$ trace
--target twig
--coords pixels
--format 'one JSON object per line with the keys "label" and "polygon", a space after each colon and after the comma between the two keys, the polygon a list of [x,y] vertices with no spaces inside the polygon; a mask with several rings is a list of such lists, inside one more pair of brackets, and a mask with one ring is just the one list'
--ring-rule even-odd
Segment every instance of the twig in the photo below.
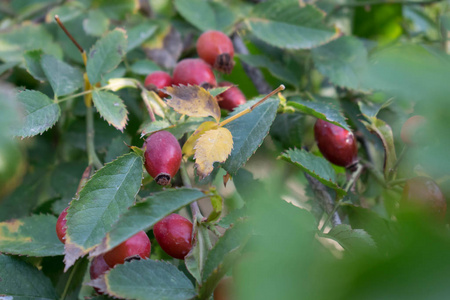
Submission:
{"label": "twig", "polygon": [[61,28],[73,43],[78,49],[82,54],[84,51],[84,50],[71,34],[68,31],[61,21],[58,15],[55,15],[54,17],[56,21]]}

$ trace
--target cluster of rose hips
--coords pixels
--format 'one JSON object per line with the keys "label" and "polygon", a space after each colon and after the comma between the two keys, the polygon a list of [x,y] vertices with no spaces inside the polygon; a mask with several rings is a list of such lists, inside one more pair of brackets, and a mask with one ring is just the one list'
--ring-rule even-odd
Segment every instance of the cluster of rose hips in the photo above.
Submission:
{"label": "cluster of rose hips", "polygon": [[235,86],[229,82],[220,82],[218,85],[213,70],[213,68],[221,72],[230,73],[233,68],[234,64],[233,58],[234,54],[234,48],[231,39],[222,32],[211,30],[203,33],[197,41],[196,47],[199,58],[189,58],[179,61],[173,71],[173,78],[167,72],[161,71],[157,71],[150,74],[146,77],[144,84],[147,89],[157,91],[161,98],[168,96],[161,91],[164,87],[175,85],[197,85],[207,88],[230,86],[229,89],[216,98],[221,108],[231,111],[238,106],[246,102],[244,94]]}

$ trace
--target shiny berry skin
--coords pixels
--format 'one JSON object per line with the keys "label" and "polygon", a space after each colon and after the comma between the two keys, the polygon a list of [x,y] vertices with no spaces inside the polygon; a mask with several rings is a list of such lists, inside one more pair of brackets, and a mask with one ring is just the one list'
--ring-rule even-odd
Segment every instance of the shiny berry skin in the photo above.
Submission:
{"label": "shiny berry skin", "polygon": [[145,167],[150,176],[152,176],[159,185],[168,185],[173,177],[176,175],[180,167],[182,156],[182,151],[177,139],[170,132],[164,131],[158,131],[147,138],[143,146],[145,150],[144,156],[145,160]]}
{"label": "shiny berry skin", "polygon": [[157,71],[148,75],[145,79],[144,84],[147,89],[150,90],[157,92],[160,97],[162,98],[167,97],[167,95],[161,91],[158,91],[161,89],[165,87],[173,85],[172,84],[172,78],[168,73],[161,71]]}
{"label": "shiny berry skin", "polygon": [[417,136],[420,130],[423,129],[426,122],[426,119],[422,116],[418,115],[415,115],[406,120],[401,129],[401,138],[404,143],[411,146],[415,145],[417,141]]}
{"label": "shiny berry skin", "polygon": [[183,259],[188,254],[192,247],[192,242],[191,244],[192,236],[193,224],[187,219],[177,214],[171,214],[155,224],[153,229],[154,235],[159,244],[164,251],[171,256],[178,259]]}
{"label": "shiny berry skin", "polygon": [[217,98],[219,102],[218,103],[221,108],[226,109],[230,111],[242,104],[246,103],[246,99],[244,95],[239,88],[233,85],[232,83],[228,82],[223,82],[219,83],[220,88],[221,87],[227,86],[231,86],[230,88],[218,96]]}
{"label": "shiny berry skin", "polygon": [[193,58],[188,58],[180,61],[176,66],[173,73],[173,84],[178,85],[196,85],[208,88],[216,86],[216,79],[211,67],[205,62],[201,59]]}
{"label": "shiny berry skin", "polygon": [[318,119],[315,124],[314,129],[315,139],[322,154],[327,160],[336,165],[348,168],[353,167],[358,161],[356,140],[352,132],[346,130],[338,126],[320,119]]}
{"label": "shiny berry skin", "polygon": [[68,207],[62,211],[57,220],[56,227],[56,232],[59,239],[64,245],[65,243],[66,225],[67,220],[66,219]]}
{"label": "shiny berry skin", "polygon": [[439,217],[443,219],[446,213],[447,205],[445,198],[439,187],[432,179],[425,177],[415,177],[406,181],[406,183],[403,190],[401,206],[409,205],[413,205],[419,208],[427,210],[434,215]]}
{"label": "shiny berry skin", "polygon": [[[99,277],[109,270],[110,268],[106,262],[105,261],[103,255],[102,255],[95,257],[92,261],[90,267],[90,276],[91,280],[93,280]],[[94,288],[98,294],[103,294],[99,289],[94,287]]]}
{"label": "shiny berry skin", "polygon": [[112,268],[118,264],[122,264],[126,261],[129,261],[135,259],[145,259],[150,257],[151,249],[151,245],[150,241],[148,237],[144,231],[141,231],[136,234],[114,248],[104,254],[104,259],[108,266]]}
{"label": "shiny berry skin", "polygon": [[212,30],[203,33],[199,38],[196,45],[197,52],[200,58],[221,72],[230,73],[234,65],[233,57],[234,55],[234,48],[231,40],[228,36],[221,32]]}

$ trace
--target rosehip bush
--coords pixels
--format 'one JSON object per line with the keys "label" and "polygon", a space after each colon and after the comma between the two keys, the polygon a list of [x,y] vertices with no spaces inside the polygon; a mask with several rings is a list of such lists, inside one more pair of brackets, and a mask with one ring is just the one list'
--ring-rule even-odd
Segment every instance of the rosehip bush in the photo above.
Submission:
{"label": "rosehip bush", "polygon": [[449,298],[450,244],[447,207],[450,191],[449,159],[450,77],[450,10],[446,1],[300,1],[294,0],[242,1],[183,0],[141,1],[79,1],[28,0],[0,2],[0,265],[0,299],[315,299],[445,299]]}

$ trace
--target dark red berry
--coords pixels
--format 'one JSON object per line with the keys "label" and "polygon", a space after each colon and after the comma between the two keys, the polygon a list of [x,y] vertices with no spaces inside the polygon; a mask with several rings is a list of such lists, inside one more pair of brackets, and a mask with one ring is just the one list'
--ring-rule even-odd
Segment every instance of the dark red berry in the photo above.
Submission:
{"label": "dark red berry", "polygon": [[412,146],[416,144],[418,136],[419,131],[425,126],[426,120],[424,117],[419,115],[415,115],[406,120],[401,129],[401,138],[404,143],[409,145]]}
{"label": "dark red berry", "polygon": [[425,177],[414,177],[414,178],[407,180],[403,190],[402,199],[401,205],[404,206],[408,205],[412,205],[420,209],[424,209],[441,218],[444,218],[446,213],[447,205],[445,198],[439,187],[432,179]]}
{"label": "dark red berry", "polygon": [[66,219],[68,207],[62,211],[57,220],[56,227],[56,232],[58,237],[61,242],[65,244],[66,225],[67,220]]}
{"label": "dark red berry", "polygon": [[104,259],[107,264],[111,268],[118,264],[122,264],[126,261],[129,261],[135,259],[144,259],[150,257],[151,249],[151,245],[150,241],[148,237],[144,231],[137,232],[138,233],[104,254]]}
{"label": "dark red berry", "polygon": [[232,292],[233,292],[233,278],[231,277],[226,277],[221,280],[216,287],[213,293],[214,299],[215,300],[231,300],[235,299]]}
{"label": "dark red berry", "polygon": [[[95,257],[92,261],[90,267],[90,278],[93,280],[99,277],[108,271],[110,268],[105,261],[103,255],[102,255]],[[98,294],[103,294],[98,288],[94,287],[94,288]]]}
{"label": "dark red berry", "polygon": [[228,36],[221,32],[212,30],[203,33],[199,38],[196,45],[198,56],[211,65],[216,69],[223,72],[230,73],[234,65],[233,57],[234,55],[234,48],[231,40]]}
{"label": "dark red berry", "polygon": [[221,94],[217,96],[219,106],[224,109],[226,109],[230,111],[242,104],[246,103],[246,99],[244,95],[239,88],[233,85],[232,83],[228,82],[222,82],[218,84],[221,87],[227,86],[231,86],[230,88]]}
{"label": "dark red berry", "polygon": [[145,150],[144,156],[145,160],[145,167],[150,176],[152,176],[159,185],[168,185],[173,177],[176,175],[180,167],[182,156],[181,148],[176,138],[170,132],[164,131],[158,131],[147,138],[143,146]]}
{"label": "dark red berry", "polygon": [[176,66],[173,73],[173,84],[178,85],[182,84],[185,85],[196,85],[208,88],[216,86],[216,79],[211,67],[205,62],[201,59],[189,58],[190,59],[185,59],[179,62]]}
{"label": "dark red berry", "polygon": [[159,244],[164,251],[171,256],[175,258],[182,259],[188,254],[192,247],[192,242],[191,244],[192,236],[193,224],[187,219],[177,214],[171,214],[155,224],[153,229],[154,235]]}
{"label": "dark red berry", "polygon": [[172,80],[171,76],[167,73],[162,71],[157,71],[148,75],[145,79],[144,85],[148,90],[152,90],[158,93],[161,98],[167,97],[167,95],[161,91],[159,90],[165,87],[173,85],[172,84]]}
{"label": "dark red berry", "polygon": [[346,130],[338,126],[320,119],[318,119],[315,124],[314,129],[315,139],[321,152],[326,159],[336,165],[351,168],[358,162],[357,151],[357,146],[355,138],[352,132]]}

